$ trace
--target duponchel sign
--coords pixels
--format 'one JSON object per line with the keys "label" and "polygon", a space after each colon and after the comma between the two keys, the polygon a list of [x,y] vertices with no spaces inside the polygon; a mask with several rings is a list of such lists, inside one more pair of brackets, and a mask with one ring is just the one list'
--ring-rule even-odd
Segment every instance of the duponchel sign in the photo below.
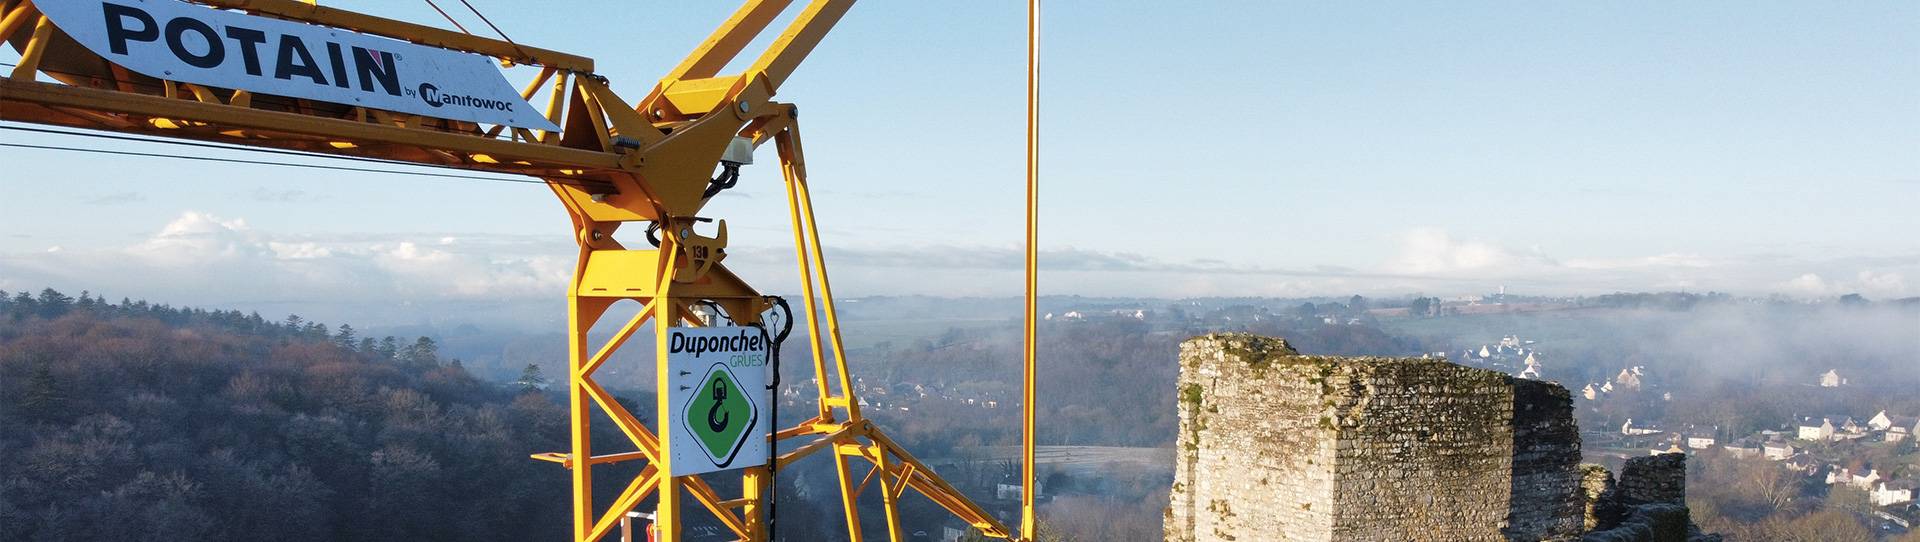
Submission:
{"label": "duponchel sign", "polygon": [[518,95],[489,57],[420,45],[348,31],[215,9],[173,0],[55,0],[34,3],[56,26],[95,53],[134,72],[160,79],[459,120],[543,130],[560,129]]}
{"label": "duponchel sign", "polygon": [[670,384],[672,476],[680,476],[765,465],[770,455],[771,395],[766,387],[769,377],[767,340],[758,327],[718,326],[700,328],[670,327],[667,347]]}

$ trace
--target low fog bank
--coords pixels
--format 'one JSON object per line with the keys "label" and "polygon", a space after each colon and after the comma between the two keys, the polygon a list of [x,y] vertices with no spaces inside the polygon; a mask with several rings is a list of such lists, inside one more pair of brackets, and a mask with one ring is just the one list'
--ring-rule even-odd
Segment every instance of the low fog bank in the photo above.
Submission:
{"label": "low fog bank", "polygon": [[1722,379],[1761,382],[1814,382],[1808,378],[1831,369],[1838,371],[1852,384],[1872,385],[1920,381],[1920,306],[1881,304],[1858,306],[1830,304],[1820,305],[1712,306],[1678,314],[1658,315],[1668,323],[1649,337],[1650,344],[1672,362],[1691,365],[1706,375]]}

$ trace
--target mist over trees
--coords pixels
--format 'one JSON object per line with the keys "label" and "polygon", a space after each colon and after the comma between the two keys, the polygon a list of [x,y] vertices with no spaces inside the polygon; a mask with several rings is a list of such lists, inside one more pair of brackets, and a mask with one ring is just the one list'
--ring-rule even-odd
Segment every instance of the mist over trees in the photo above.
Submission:
{"label": "mist over trees", "polygon": [[0,301],[0,457],[0,536],[4,540],[375,540],[399,539],[542,540],[566,531],[565,480],[556,467],[527,459],[528,449],[562,450],[566,428],[564,409],[537,394],[517,395],[470,377],[456,360],[441,359],[433,340],[359,337],[349,325],[336,330],[294,316],[277,322],[241,312],[174,308],[132,301],[110,303],[85,293],[75,298],[48,289],[35,296],[22,293]]}

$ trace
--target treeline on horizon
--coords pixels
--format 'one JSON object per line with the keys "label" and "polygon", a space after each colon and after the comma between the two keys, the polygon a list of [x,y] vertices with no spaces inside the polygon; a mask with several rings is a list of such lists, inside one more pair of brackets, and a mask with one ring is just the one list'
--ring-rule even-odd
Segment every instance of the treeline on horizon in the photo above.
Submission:
{"label": "treeline on horizon", "polygon": [[360,338],[346,324],[335,330],[294,317],[275,323],[256,314],[172,307],[137,301],[110,303],[85,293],[76,298],[48,289],[37,295],[0,296],[0,458],[0,540],[375,540],[402,539],[521,540],[552,538],[567,531],[566,477],[558,466],[528,459],[529,451],[564,450],[567,425],[564,407],[542,394],[479,381],[453,360],[440,359],[434,341]]}

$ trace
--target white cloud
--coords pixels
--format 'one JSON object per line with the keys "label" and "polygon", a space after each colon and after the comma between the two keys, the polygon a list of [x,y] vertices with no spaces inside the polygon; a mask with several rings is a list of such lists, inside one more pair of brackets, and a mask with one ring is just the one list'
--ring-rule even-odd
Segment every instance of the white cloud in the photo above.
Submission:
{"label": "white cloud", "polygon": [[[325,304],[335,306],[385,306],[443,302],[504,302],[560,299],[574,262],[564,241],[535,244],[509,239],[496,243],[449,243],[445,235],[393,236],[350,236],[334,238],[289,235],[255,230],[246,222],[188,210],[139,242],[119,247],[62,250],[34,255],[0,256],[0,274],[8,285],[49,286],[73,291],[84,290],[183,304],[243,308],[264,304]],[[348,316],[355,311],[342,307],[338,312]]]}
{"label": "white cloud", "polygon": [[1545,256],[1514,251],[1487,242],[1455,239],[1446,232],[1435,228],[1418,228],[1409,231],[1402,236],[1400,252],[1390,267],[1395,271],[1414,274],[1456,274],[1464,272],[1498,272],[1504,274],[1520,268],[1529,268],[1552,264]]}
{"label": "white cloud", "polygon": [[1895,272],[1882,272],[1874,270],[1859,270],[1850,280],[1844,279],[1830,280],[1817,273],[1806,273],[1787,281],[1777,284],[1775,290],[1785,294],[1814,297],[1826,297],[1853,293],[1857,293],[1870,297],[1901,297],[1913,294],[1908,289],[1902,274]]}
{"label": "white cloud", "polygon": [[1807,273],[1799,276],[1782,284],[1781,288],[1790,293],[1813,296],[1824,296],[1831,288],[1823,278],[1814,273]]}

